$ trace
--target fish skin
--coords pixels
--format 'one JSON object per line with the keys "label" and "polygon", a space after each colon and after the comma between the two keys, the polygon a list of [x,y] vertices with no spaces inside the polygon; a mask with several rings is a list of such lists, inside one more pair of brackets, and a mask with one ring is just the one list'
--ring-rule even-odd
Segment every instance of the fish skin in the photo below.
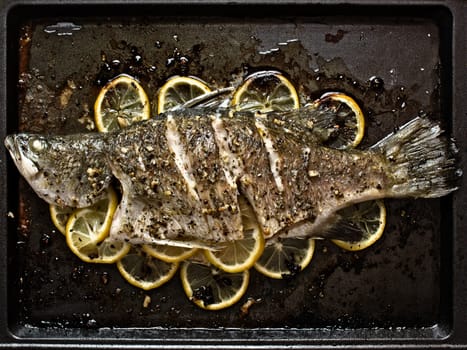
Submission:
{"label": "fish skin", "polygon": [[[426,119],[416,118],[368,150],[336,150],[322,145],[334,133],[334,112],[321,108],[309,107],[298,111],[282,113],[236,113],[227,109],[179,109],[133,125],[121,131],[105,134],[87,134],[50,137],[23,134],[8,136],[5,143],[20,171],[36,192],[49,203],[84,206],[95,201],[115,176],[122,186],[122,199],[114,216],[110,234],[113,239],[141,243],[153,243],[183,246],[215,247],[225,241],[241,239],[243,235],[238,196],[244,196],[252,207],[266,238],[281,237],[325,237],[339,219],[337,210],[362,201],[390,197],[439,197],[455,190],[454,180],[458,175],[454,148],[436,124]],[[47,144],[47,152],[35,152],[36,139]]]}
{"label": "fish skin", "polygon": [[[380,155],[375,153],[370,158],[364,151],[354,150],[343,151],[320,146],[316,138],[303,132],[299,133],[284,132],[283,126],[276,122],[276,117],[269,118],[259,117],[261,123],[255,123],[257,128],[261,125],[267,132],[267,137],[270,138],[278,158],[277,164],[270,164],[263,141],[266,136],[257,134],[254,146],[249,148],[252,155],[243,157],[249,160],[245,165],[245,174],[240,180],[240,191],[252,206],[262,227],[265,237],[269,238],[278,234],[289,237],[322,236],[335,221],[334,215],[336,211],[355,202],[361,201],[365,198],[384,197],[383,188],[387,188],[390,181],[389,175],[383,165],[384,161]],[[274,165],[278,168],[277,174],[281,181],[282,186],[278,186],[278,181],[273,180],[271,175]],[[355,169],[363,169],[361,176],[355,176]],[[240,132],[238,127],[232,126],[231,133]],[[260,171],[264,180],[258,181],[257,175]],[[308,232],[302,232],[306,226]],[[231,124],[236,124],[233,118]]]}
{"label": "fish skin", "polygon": [[[199,127],[210,128],[211,121],[210,117],[198,118],[195,114],[188,117],[184,114],[168,114],[166,118],[161,117],[143,125],[144,131],[142,136],[140,127],[130,127],[127,132],[116,134],[115,144],[121,145],[109,150],[108,155],[111,159],[113,173],[123,186],[123,200],[115,215],[124,222],[123,227],[117,218],[111,228],[111,236],[118,240],[129,237],[131,242],[140,243],[152,241],[154,237],[162,242],[166,240],[175,241],[201,241],[216,242],[242,238],[243,234],[240,214],[238,206],[236,186],[230,186],[226,180],[212,132],[202,133]],[[172,130],[186,156],[191,160],[190,175],[195,179],[197,186],[195,194],[189,188],[176,161],[175,153],[171,149],[167,130],[171,116],[176,118],[172,123],[176,130]],[[127,160],[141,157],[144,164]],[[133,215],[124,214],[129,210]],[[191,233],[186,240],[187,232]]]}
{"label": "fish skin", "polygon": [[[277,208],[265,213],[268,218],[261,221],[268,238],[290,221],[282,221],[281,225],[272,225],[278,216],[291,215],[283,212],[283,207],[277,205],[282,195],[269,185],[274,181],[267,153],[255,122],[255,115],[250,113],[232,113],[228,110],[211,111],[192,109],[171,112],[141,126],[131,127],[125,132],[119,132],[114,144],[124,146],[110,149],[108,155],[111,159],[112,171],[123,186],[123,200],[116,212],[110,234],[116,240],[128,239],[134,243],[173,243],[200,246],[200,241],[212,246],[230,240],[242,239],[243,235],[238,199],[239,193],[246,195],[254,208],[262,209],[264,205],[258,203],[258,195],[253,198],[253,193],[261,193],[262,201]],[[177,165],[175,148],[169,141],[171,137],[176,139],[181,151],[192,164]],[[271,124],[283,126],[286,118],[290,122],[293,118],[302,125],[304,120],[296,114],[285,114],[271,120]],[[326,112],[314,110],[308,121],[326,116],[327,121],[333,120]],[[310,143],[316,143],[323,133],[321,129],[318,137],[310,130],[308,137]],[[191,177],[196,186],[195,196],[186,177]],[[137,161],[138,157],[146,161],[143,166],[138,166],[138,162],[128,162],[129,158]],[[288,139],[298,130],[287,130]],[[150,185],[155,178],[159,182],[155,189]],[[292,123],[290,127],[304,128]],[[191,173],[184,177],[183,170]],[[139,198],[147,199],[143,204]],[[258,115],[258,119],[264,119],[262,115]],[[187,232],[192,234],[187,240]],[[204,192],[207,187],[210,193]]]}

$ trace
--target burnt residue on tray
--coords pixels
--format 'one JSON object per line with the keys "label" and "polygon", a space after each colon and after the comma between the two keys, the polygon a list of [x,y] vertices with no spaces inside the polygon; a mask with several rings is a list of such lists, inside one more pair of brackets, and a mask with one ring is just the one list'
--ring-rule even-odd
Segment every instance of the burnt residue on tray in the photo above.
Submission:
{"label": "burnt residue on tray", "polygon": [[341,39],[342,40],[347,31],[346,31],[339,29],[338,29],[336,33],[337,34],[327,33],[326,32],[325,39],[328,42],[334,43],[338,43]]}
{"label": "burnt residue on tray", "polygon": [[[158,89],[171,75],[191,75],[199,77],[213,87],[225,87],[239,83],[244,76],[261,69],[277,69],[287,75],[297,88],[304,104],[329,91],[343,91],[356,99],[367,117],[366,136],[361,147],[367,147],[414,116],[422,114],[450,123],[440,112],[440,40],[437,25],[428,20],[395,21],[389,18],[376,25],[357,18],[329,23],[305,18],[270,20],[227,18],[157,18],[120,19],[102,18],[43,19],[24,22],[17,37],[19,50],[18,101],[18,130],[51,133],[94,132],[93,105],[100,87],[121,72],[138,77],[154,105]],[[26,184],[19,180],[19,210],[15,212],[18,231],[8,233],[16,242],[14,261],[8,273],[13,293],[9,294],[12,324],[39,327],[169,327],[392,327],[402,326],[429,327],[436,323],[440,312],[440,241],[447,230],[440,200],[387,200],[388,222],[384,237],[372,247],[362,252],[344,252],[329,242],[319,241],[311,264],[305,271],[285,280],[271,280],[253,271],[249,288],[241,302],[229,309],[213,313],[199,309],[186,298],[177,275],[167,284],[153,291],[142,291],[124,282],[114,265],[95,265],[83,263],[69,251],[63,236],[53,227],[46,204],[35,196]],[[408,40],[415,45],[401,51],[399,46]],[[72,23],[74,30],[63,31],[64,22]]]}

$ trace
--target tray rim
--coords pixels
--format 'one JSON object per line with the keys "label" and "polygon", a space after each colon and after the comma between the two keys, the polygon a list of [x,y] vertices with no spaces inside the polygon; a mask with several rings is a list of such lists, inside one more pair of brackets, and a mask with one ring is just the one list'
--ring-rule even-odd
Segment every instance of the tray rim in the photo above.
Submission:
{"label": "tray rim", "polygon": [[[179,328],[175,329],[157,328],[102,328],[94,330],[84,329],[39,329],[43,333],[39,335],[33,330],[19,330],[25,334],[18,337],[18,330],[11,329],[8,318],[8,275],[8,242],[0,240],[0,279],[0,307],[3,311],[0,315],[0,347],[44,347],[111,348],[117,347],[122,348],[142,347],[147,348],[171,348],[179,346],[186,348],[235,348],[241,346],[252,348],[266,347],[329,348],[338,345],[345,348],[364,347],[393,348],[397,347],[424,348],[467,348],[467,300],[467,258],[467,238],[463,232],[466,226],[460,219],[462,204],[467,202],[465,198],[453,198],[456,204],[453,209],[453,241],[448,243],[452,252],[452,257],[450,262],[452,274],[451,279],[452,288],[446,292],[452,294],[452,313],[446,323],[425,328],[393,329],[370,329],[366,328],[352,329],[329,328],[311,329],[257,329]],[[410,9],[421,7],[438,7],[446,9],[452,17],[451,50],[452,61],[451,65],[452,83],[451,109],[454,116],[452,128],[454,136],[461,136],[461,130],[467,130],[467,121],[462,116],[467,109],[466,82],[463,66],[467,51],[465,46],[466,4],[461,0],[434,1],[410,0],[403,3],[397,0],[387,0],[383,2],[376,0],[348,0],[341,2],[331,0],[315,1],[305,1],[239,0],[234,3],[224,0],[220,1],[210,0],[164,0],[109,1],[99,0],[72,0],[65,3],[59,0],[29,0],[23,1],[7,0],[0,3],[0,84],[8,87],[7,57],[8,31],[8,18],[12,12],[35,6],[47,7],[52,5],[61,11],[71,6],[86,6],[119,5],[123,7],[131,6],[162,5],[170,6],[191,5],[209,6],[214,5],[234,6],[271,4],[278,5],[294,5],[332,7],[339,6],[348,6],[352,8],[363,6],[374,8],[393,5]],[[6,133],[6,116],[8,112],[8,89],[0,89],[0,136],[2,140]],[[6,201],[0,201],[0,230],[6,238],[8,224],[6,214]],[[0,153],[0,170],[4,175],[7,171],[6,153],[3,149]],[[3,180],[0,184],[0,198],[6,199],[8,195],[7,184]],[[180,331],[189,333],[180,338]],[[260,339],[264,339],[260,342],[250,339]],[[464,160],[460,165],[465,169]]]}

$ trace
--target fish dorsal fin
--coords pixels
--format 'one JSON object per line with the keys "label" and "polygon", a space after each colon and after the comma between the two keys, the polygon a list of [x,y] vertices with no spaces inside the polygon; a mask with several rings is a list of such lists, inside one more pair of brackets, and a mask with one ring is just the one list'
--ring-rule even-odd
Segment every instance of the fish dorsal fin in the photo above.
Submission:
{"label": "fish dorsal fin", "polygon": [[265,124],[270,132],[280,135],[285,133],[288,137],[295,138],[302,143],[304,137],[307,144],[324,145],[336,132],[336,115],[332,110],[310,105],[297,110],[283,112],[255,113],[254,117],[262,120]]}

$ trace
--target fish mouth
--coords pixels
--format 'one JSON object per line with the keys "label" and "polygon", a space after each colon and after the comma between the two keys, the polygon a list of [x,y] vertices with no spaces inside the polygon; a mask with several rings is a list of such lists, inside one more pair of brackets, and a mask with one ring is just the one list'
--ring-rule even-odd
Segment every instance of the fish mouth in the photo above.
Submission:
{"label": "fish mouth", "polygon": [[13,135],[7,135],[4,141],[4,144],[7,149],[10,153],[12,153],[16,147],[15,148],[16,144],[15,139]]}
{"label": "fish mouth", "polygon": [[17,167],[20,172],[28,181],[35,177],[38,173],[38,168],[34,161],[27,156],[24,152],[21,146],[22,139],[16,135],[9,135],[4,139],[4,144],[8,151],[9,151],[12,158]]}
{"label": "fish mouth", "polygon": [[16,163],[20,162],[22,157],[20,147],[18,147],[17,139],[16,135],[7,135],[4,141],[4,144],[6,148],[15,162]]}

